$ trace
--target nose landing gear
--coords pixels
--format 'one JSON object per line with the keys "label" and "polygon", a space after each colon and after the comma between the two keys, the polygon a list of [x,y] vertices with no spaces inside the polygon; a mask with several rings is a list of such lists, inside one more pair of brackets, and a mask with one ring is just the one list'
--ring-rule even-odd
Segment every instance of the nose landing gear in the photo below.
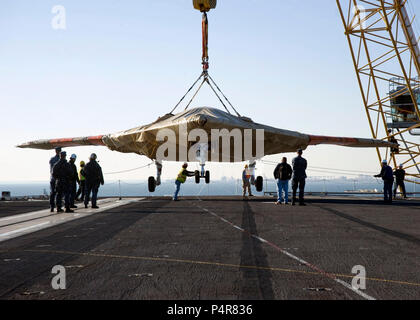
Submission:
{"label": "nose landing gear", "polygon": [[195,172],[195,181],[198,185],[200,183],[200,179],[205,179],[205,183],[208,184],[210,183],[210,171],[205,171],[204,166],[205,168],[205,164],[204,163],[200,163],[201,169],[201,171],[197,170]]}

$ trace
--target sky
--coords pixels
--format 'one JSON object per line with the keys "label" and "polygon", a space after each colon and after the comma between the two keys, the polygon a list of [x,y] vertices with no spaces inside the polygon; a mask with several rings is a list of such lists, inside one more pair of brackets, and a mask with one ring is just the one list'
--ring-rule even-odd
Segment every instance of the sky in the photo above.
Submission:
{"label": "sky", "polygon": [[[15,148],[17,144],[38,139],[85,136],[112,133],[149,123],[169,112],[201,72],[201,14],[192,8],[192,0],[127,0],[123,1],[99,0],[1,0],[0,8],[0,182],[15,182],[44,181],[49,179],[49,160],[54,152]],[[240,113],[260,123],[280,128],[321,135],[371,137],[367,120],[343,28],[335,1],[297,0],[293,1],[219,0],[217,8],[209,13],[209,37],[210,73]],[[379,171],[376,151],[329,146],[309,147],[305,154],[310,166],[374,172]],[[96,152],[108,180],[145,180],[156,172],[154,167],[120,174],[107,174],[150,164],[150,159],[133,154],[121,154],[102,147],[80,147],[66,150],[78,154],[78,161],[87,159],[91,152]],[[207,164],[213,178],[240,177],[243,164]],[[206,88],[197,98],[191,107],[222,107]],[[52,7],[62,5],[66,13],[66,29],[54,29]],[[164,163],[163,179],[174,179],[181,165],[176,163]],[[259,163],[257,173],[272,179],[273,166]],[[333,176],[329,173],[309,171],[313,176]],[[269,161],[279,161],[283,155],[268,157]],[[420,5],[413,2],[414,9],[420,14]]]}

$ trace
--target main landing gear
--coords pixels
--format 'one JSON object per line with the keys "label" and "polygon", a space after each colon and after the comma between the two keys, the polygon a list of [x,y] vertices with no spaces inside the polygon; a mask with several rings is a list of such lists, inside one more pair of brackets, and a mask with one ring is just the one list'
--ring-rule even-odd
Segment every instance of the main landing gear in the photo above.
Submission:
{"label": "main landing gear", "polygon": [[157,186],[161,185],[161,181],[162,165],[160,162],[156,161],[155,163],[157,171],[157,174],[156,179],[152,176],[151,175],[148,179],[148,189],[151,193],[155,192]]}
{"label": "main landing gear", "polygon": [[262,176],[257,176],[255,179],[255,173],[256,161],[250,161],[249,166],[250,173],[251,177],[251,184],[255,186],[257,192],[262,192],[263,190],[263,183],[264,181]]}

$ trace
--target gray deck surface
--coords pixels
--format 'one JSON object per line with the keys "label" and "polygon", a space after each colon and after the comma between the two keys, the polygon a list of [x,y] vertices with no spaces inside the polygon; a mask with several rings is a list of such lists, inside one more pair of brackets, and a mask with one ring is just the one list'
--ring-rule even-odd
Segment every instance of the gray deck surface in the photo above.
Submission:
{"label": "gray deck surface", "polygon": [[[370,198],[309,198],[307,207],[275,206],[271,198],[253,198],[249,202],[236,197],[185,198],[179,202],[173,202],[166,198],[147,198],[141,201],[39,231],[0,243],[0,299],[281,299],[420,299],[420,200],[402,201],[390,206]],[[352,284],[352,268],[359,264],[366,268],[366,288],[360,295],[338,281]],[[67,290],[52,290],[52,267],[59,264],[66,268]],[[8,202],[0,205],[0,218],[8,209]],[[33,205],[33,211],[40,209]]]}

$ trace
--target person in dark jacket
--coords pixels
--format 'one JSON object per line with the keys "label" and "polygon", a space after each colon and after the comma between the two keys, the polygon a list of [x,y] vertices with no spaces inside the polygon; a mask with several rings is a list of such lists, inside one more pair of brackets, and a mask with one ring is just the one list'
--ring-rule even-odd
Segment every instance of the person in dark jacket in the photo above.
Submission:
{"label": "person in dark jacket", "polygon": [[60,160],[54,165],[53,170],[53,176],[56,182],[55,190],[56,192],[56,196],[57,212],[63,212],[62,205],[62,200],[64,196],[65,202],[66,213],[70,213],[75,212],[70,209],[70,179],[72,174],[72,170],[69,164],[66,159],[66,152],[62,151],[60,154]]}
{"label": "person in dark jacket", "polygon": [[69,164],[71,168],[72,172],[72,173],[69,180],[70,196],[70,208],[78,208],[75,204],[77,185],[81,183],[80,182],[78,175],[77,168],[75,164],[76,158],[77,158],[76,154],[72,154],[70,158]]}
{"label": "person in dark jacket", "polygon": [[398,169],[394,171],[393,175],[394,175],[396,179],[395,184],[394,190],[393,195],[394,193],[394,199],[396,199],[396,194],[399,186],[403,195],[404,199],[407,199],[405,184],[404,182],[406,173],[404,169],[402,164],[400,164]]}
{"label": "person in dark jacket", "polygon": [[288,203],[289,197],[288,199],[289,182],[292,176],[293,172],[292,167],[287,163],[287,159],[285,156],[282,160],[282,163],[278,164],[274,171],[274,176],[277,182],[277,188],[278,198],[276,204],[277,205],[279,205],[283,203],[283,196],[282,194],[284,190],[284,204],[287,205]]}
{"label": "person in dark jacket", "polygon": [[53,176],[53,168],[56,163],[60,160],[60,153],[62,149],[60,147],[56,147],[58,148],[55,148],[56,155],[50,159],[49,163],[50,167],[50,206],[51,212],[54,212],[55,207],[56,189],[56,181],[54,177]]}
{"label": "person in dark jacket", "polygon": [[303,152],[302,148],[297,151],[298,156],[292,160],[292,164],[293,170],[292,183],[293,197],[292,201],[292,205],[295,205],[297,200],[296,197],[297,190],[299,187],[299,205],[303,206],[307,205],[304,202],[304,190],[306,182],[307,174],[306,176],[307,162],[302,156]]}
{"label": "person in dark jacket", "polygon": [[[85,163],[84,161],[80,161],[79,180],[80,181],[79,188],[76,195],[76,200],[79,201],[84,202],[85,193],[86,181],[85,175],[84,171]],[[80,200],[79,198],[80,196]]]}
{"label": "person in dark jacket", "polygon": [[92,192],[92,209],[98,209],[97,202],[97,196],[100,185],[104,185],[104,180],[102,170],[100,166],[96,161],[97,157],[94,153],[90,157],[90,161],[86,164],[84,170],[86,181],[86,190],[84,202],[86,209],[90,200],[90,195]]}
{"label": "person in dark jacket", "polygon": [[373,176],[375,177],[382,178],[384,182],[384,199],[385,203],[393,204],[392,203],[393,191],[392,189],[394,180],[392,167],[388,166],[387,160],[383,160],[381,172],[377,175]]}

